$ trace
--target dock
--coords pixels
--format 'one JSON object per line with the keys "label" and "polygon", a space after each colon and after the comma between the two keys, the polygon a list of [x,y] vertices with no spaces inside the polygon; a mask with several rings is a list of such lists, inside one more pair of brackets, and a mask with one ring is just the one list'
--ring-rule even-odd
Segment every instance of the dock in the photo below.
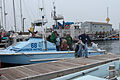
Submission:
{"label": "dock", "polygon": [[58,77],[66,75],[77,72],[88,69],[94,67],[104,64],[105,64],[109,62],[115,61],[120,59],[120,55],[112,54],[103,54],[105,55],[101,55],[91,56],[87,58],[82,58],[84,57],[78,58],[64,59],[56,61],[46,63],[42,63],[27,65],[13,67],[5,68],[1,68],[0,70],[0,74],[2,74],[2,77],[1,75],[0,80],[48,80]]}

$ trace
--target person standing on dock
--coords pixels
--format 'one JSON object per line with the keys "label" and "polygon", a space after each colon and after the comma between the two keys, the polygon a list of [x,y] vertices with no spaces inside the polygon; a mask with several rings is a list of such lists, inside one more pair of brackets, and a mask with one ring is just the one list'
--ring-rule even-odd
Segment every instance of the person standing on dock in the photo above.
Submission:
{"label": "person standing on dock", "polygon": [[81,40],[80,40],[76,43],[75,44],[75,57],[77,58],[78,57],[82,57],[82,55],[83,45]]}
{"label": "person standing on dock", "polygon": [[[81,54],[87,58],[88,58],[88,44],[92,43],[91,42],[91,39],[89,38],[87,30],[86,32],[85,30],[84,34],[82,34],[78,36],[79,40],[81,40],[81,44],[82,44],[80,48],[82,48],[80,50],[84,49],[83,50],[83,51],[79,51],[81,52],[77,55],[81,55]],[[82,53],[84,50],[84,54],[82,54]]]}

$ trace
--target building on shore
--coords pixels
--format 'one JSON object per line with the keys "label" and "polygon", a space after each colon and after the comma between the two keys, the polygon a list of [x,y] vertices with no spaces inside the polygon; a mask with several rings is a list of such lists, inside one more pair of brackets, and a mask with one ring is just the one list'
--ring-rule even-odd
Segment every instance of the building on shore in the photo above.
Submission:
{"label": "building on shore", "polygon": [[103,22],[89,22],[87,21],[81,24],[81,29],[84,30],[88,29],[89,33],[90,36],[92,40],[101,40],[109,38],[111,38],[118,33],[112,28],[112,24],[107,23]]}
{"label": "building on shore", "polygon": [[100,33],[102,33],[106,32],[104,33],[108,32],[112,32],[113,31],[112,24],[110,24],[102,22],[89,22],[87,21],[83,23],[82,22],[81,27],[83,30],[88,29],[88,32],[89,30],[90,34],[94,34],[102,32]]}

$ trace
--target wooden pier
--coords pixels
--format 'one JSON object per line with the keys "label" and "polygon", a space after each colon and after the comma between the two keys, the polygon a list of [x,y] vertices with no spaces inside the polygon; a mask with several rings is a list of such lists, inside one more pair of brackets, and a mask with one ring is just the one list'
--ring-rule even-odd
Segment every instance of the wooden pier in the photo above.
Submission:
{"label": "wooden pier", "polygon": [[84,57],[80,58],[68,59],[64,59],[52,62],[44,63],[34,64],[21,66],[6,68],[1,68],[0,70],[0,74],[2,74],[2,77],[1,75],[0,80],[48,80],[58,77],[66,75],[72,73],[80,71],[91,68],[97,66],[110,62],[117,60],[119,60],[120,56],[120,55],[110,54],[104,54],[106,55],[102,55],[92,56],[88,58],[82,58]]}

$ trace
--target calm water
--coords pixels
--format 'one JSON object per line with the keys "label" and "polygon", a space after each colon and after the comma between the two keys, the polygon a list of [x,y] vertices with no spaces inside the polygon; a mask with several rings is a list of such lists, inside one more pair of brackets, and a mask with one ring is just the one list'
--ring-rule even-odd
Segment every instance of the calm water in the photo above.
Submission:
{"label": "calm water", "polygon": [[108,52],[115,54],[120,54],[120,41],[118,40],[112,40],[108,41],[99,41],[94,43],[98,43],[98,47],[107,51]]}

